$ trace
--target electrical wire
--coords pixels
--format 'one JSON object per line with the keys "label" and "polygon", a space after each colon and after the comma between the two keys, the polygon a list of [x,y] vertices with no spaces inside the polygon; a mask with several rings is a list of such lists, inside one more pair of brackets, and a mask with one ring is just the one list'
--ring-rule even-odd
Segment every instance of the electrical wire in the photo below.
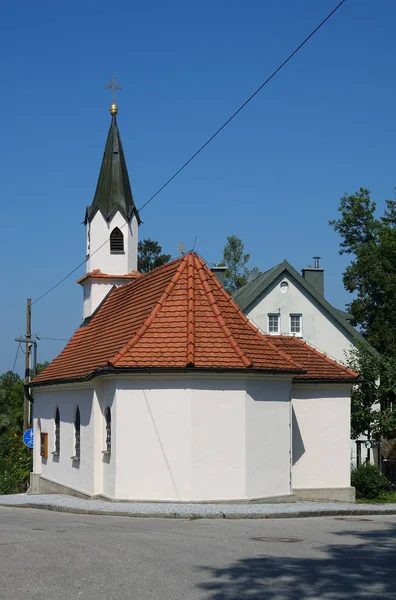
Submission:
{"label": "electrical wire", "polygon": [[39,340],[43,340],[60,341],[68,341],[71,339],[69,338],[65,338],[49,337],[37,336],[38,341]]}
{"label": "electrical wire", "polygon": [[[239,107],[215,132],[158,190],[138,209],[139,213],[170,184],[225,128],[255,97],[305,45],[323,26],[347,0],[341,0],[337,5],[312,31],[295,49],[249,97]],[[39,297],[31,303],[32,305],[38,302],[50,293],[60,285],[74,273],[83,265],[87,262],[88,257],[77,266],[64,277]],[[91,257],[105,245],[109,242],[109,238],[105,242],[89,255]],[[119,229],[121,229],[128,223],[124,223]]]}
{"label": "electrical wire", "polygon": [[16,353],[13,366],[12,369],[13,374],[15,372],[15,368],[19,352],[21,345],[21,343],[19,342]]}

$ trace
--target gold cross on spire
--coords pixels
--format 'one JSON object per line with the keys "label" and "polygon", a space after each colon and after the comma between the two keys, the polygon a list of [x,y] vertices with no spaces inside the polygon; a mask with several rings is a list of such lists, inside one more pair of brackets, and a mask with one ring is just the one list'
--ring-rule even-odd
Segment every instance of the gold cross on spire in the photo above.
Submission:
{"label": "gold cross on spire", "polygon": [[113,115],[117,115],[118,109],[116,103],[116,94],[123,89],[123,85],[118,83],[116,79],[115,75],[113,75],[109,83],[107,83],[103,88],[111,90],[112,94],[112,104],[110,109],[110,113]]}

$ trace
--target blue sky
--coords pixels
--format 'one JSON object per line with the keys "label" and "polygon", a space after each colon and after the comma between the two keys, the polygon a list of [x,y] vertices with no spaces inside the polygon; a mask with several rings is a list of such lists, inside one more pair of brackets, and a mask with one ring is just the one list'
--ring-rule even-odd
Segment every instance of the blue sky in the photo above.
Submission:
{"label": "blue sky", "polygon": [[[2,203],[1,246],[3,289],[0,299],[1,328],[0,373],[12,368],[16,349],[15,336],[24,331],[26,297],[37,298],[84,259],[85,234],[82,222],[86,205],[92,201],[110,119],[110,94],[102,88],[114,72],[125,88],[119,95],[119,124],[136,204],[139,208],[287,56],[336,4],[336,0],[270,0],[180,2],[90,1],[17,1],[3,5],[0,28],[2,131],[0,148]],[[242,238],[251,257],[250,265],[265,270],[287,258],[297,270],[312,262],[312,255],[322,255],[327,299],[341,308],[350,299],[342,286],[342,272],[347,260],[337,254],[339,240],[327,223],[335,216],[341,195],[368,186],[381,209],[385,198],[394,198],[396,80],[395,75],[396,42],[394,34],[396,3],[392,0],[348,0],[331,20],[231,124],[142,214],[141,236],[158,240],[166,252],[176,255],[180,240],[189,249],[197,236],[197,249],[210,263],[220,260],[227,235],[235,234]],[[83,268],[32,308],[32,331],[44,337],[68,338],[82,320],[82,290],[74,281],[85,272]],[[60,350],[65,342],[41,341],[38,360],[51,360]],[[21,372],[24,364],[20,355],[16,369]]]}

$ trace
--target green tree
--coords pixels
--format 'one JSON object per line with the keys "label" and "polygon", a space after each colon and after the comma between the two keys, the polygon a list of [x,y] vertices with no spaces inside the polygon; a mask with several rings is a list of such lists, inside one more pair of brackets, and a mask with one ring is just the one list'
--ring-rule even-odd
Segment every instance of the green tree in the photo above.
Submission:
{"label": "green tree", "polygon": [[249,271],[247,265],[250,258],[250,254],[244,252],[244,244],[241,239],[235,235],[227,236],[227,242],[223,251],[223,259],[222,264],[227,267],[224,286],[230,294],[246,284]]}
{"label": "green tree", "polygon": [[379,440],[383,438],[391,439],[396,438],[396,412],[393,408],[396,392],[396,358],[373,354],[366,344],[360,344],[356,341],[356,345],[347,355],[348,366],[360,374],[360,382],[351,389],[351,439],[358,439],[361,435],[365,435],[370,439]]}
{"label": "green tree", "polygon": [[22,492],[26,490],[32,466],[31,452],[24,446],[22,438],[23,432],[23,413],[24,391],[22,379],[16,374],[10,371],[0,376],[0,494]]}
{"label": "green tree", "polygon": [[343,274],[344,289],[356,295],[349,305],[354,324],[360,326],[364,336],[379,352],[389,356],[396,356],[396,202],[386,200],[384,214],[377,219],[376,214],[376,203],[370,199],[370,192],[362,187],[356,194],[343,196],[338,210],[341,216],[329,223],[341,235],[340,254],[351,254],[351,262],[346,268]]}
{"label": "green tree", "polygon": [[157,241],[153,241],[149,238],[148,238],[138,242],[138,270],[142,273],[146,273],[170,261],[172,257],[170,254],[162,254],[162,248]]}

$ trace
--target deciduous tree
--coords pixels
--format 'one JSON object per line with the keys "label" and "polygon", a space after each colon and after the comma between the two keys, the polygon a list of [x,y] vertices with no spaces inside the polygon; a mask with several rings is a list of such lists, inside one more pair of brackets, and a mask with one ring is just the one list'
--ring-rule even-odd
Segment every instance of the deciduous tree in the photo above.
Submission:
{"label": "deciduous tree", "polygon": [[154,241],[148,238],[138,242],[138,270],[142,273],[146,273],[170,261],[172,257],[170,254],[162,254],[162,248],[157,241]]}
{"label": "deciduous tree", "polygon": [[227,267],[225,278],[225,287],[230,294],[246,284],[249,271],[247,265],[251,254],[245,253],[244,244],[241,239],[235,235],[227,236],[227,242],[223,251],[223,259],[222,263]]}

